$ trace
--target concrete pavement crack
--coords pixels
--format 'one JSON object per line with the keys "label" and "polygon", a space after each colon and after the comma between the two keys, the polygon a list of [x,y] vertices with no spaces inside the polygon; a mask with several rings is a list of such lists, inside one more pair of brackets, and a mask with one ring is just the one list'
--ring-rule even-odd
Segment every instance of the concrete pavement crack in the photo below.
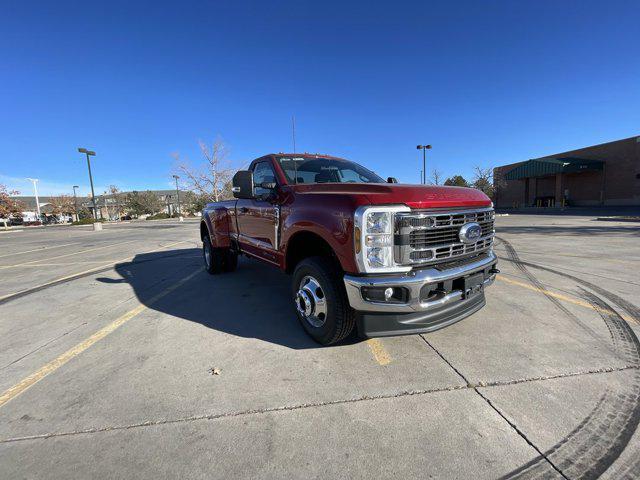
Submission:
{"label": "concrete pavement crack", "polygon": [[[392,394],[371,395],[345,399],[340,399],[321,402],[299,404],[259,409],[251,409],[232,412],[225,412],[217,414],[205,414],[173,419],[152,420],[130,424],[100,427],[64,432],[59,432],[19,437],[0,439],[0,444],[87,434],[92,434],[126,430],[145,427],[157,426],[240,417],[244,416],[300,410],[330,406],[397,398],[436,393],[466,390],[472,389],[484,399],[478,388],[490,388],[500,386],[505,386],[537,381],[542,381],[583,375],[602,374],[633,369],[638,370],[640,366],[635,365],[615,368],[606,368],[577,372],[572,372],[544,377],[535,377],[516,380],[487,382],[475,385],[465,381],[467,385],[460,385],[418,390],[405,391]],[[513,426],[512,427],[529,443],[528,439]],[[498,414],[504,418],[502,414],[485,399]],[[434,348],[425,340],[426,344]],[[533,448],[537,449],[532,443]],[[449,363],[442,357],[445,362]]]}
{"label": "concrete pavement crack", "polygon": [[[478,386],[498,386],[494,384],[480,385],[474,385],[440,352],[421,334],[420,336],[429,347],[462,379],[466,382],[468,388],[473,389],[476,394],[493,410],[510,426],[512,430],[516,432],[528,445],[536,451],[539,456],[545,459],[552,468],[564,478],[567,479],[569,478],[555,465],[551,461],[533,441],[529,439],[525,433],[517,427],[515,423],[507,418],[492,402],[479,391]],[[508,383],[512,385],[516,383]]]}
{"label": "concrete pavement crack", "polygon": [[465,381],[468,387],[472,388],[474,387],[462,373],[455,367],[425,338],[423,334],[419,335],[422,339],[440,358],[460,377]]}
{"label": "concrete pavement crack", "polygon": [[43,344],[25,354],[15,359],[9,363],[0,368],[1,371],[20,361],[45,347],[69,334],[82,327],[88,324],[86,321],[79,324],[59,335],[49,340]]}

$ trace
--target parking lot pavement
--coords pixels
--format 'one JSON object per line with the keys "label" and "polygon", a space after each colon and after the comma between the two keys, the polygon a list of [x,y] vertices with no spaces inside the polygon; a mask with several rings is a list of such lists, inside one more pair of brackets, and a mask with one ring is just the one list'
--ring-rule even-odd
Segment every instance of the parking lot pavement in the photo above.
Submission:
{"label": "parking lot pavement", "polygon": [[640,342],[639,228],[637,224],[595,221],[588,217],[516,216],[498,217],[496,248],[502,272],[487,294],[488,305],[475,315],[445,329],[427,335],[353,341],[323,349],[308,339],[298,324],[289,299],[289,277],[256,261],[242,259],[237,272],[210,277],[201,268],[197,222],[146,222],[107,226],[101,233],[82,228],[25,229],[0,239],[0,478],[176,477],[195,478],[264,477],[343,477],[524,478],[637,478],[640,474]]}

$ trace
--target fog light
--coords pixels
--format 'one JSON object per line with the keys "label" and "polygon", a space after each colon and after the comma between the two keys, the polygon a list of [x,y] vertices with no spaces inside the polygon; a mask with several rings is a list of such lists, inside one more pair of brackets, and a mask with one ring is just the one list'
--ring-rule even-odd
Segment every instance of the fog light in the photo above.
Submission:
{"label": "fog light", "polygon": [[402,287],[361,287],[361,294],[364,300],[372,302],[389,303],[407,303],[409,300],[409,292],[406,288]]}

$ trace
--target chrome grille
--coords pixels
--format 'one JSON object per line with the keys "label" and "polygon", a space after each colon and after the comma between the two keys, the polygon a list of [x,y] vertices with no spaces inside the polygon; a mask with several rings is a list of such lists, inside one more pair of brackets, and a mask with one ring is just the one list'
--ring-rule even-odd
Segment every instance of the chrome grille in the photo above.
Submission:
{"label": "chrome grille", "polygon": [[[458,235],[462,224],[460,226],[439,228],[414,230],[409,233],[410,242],[410,246],[415,249],[422,249],[444,244],[455,243],[459,242]],[[485,220],[478,222],[482,228],[482,238],[493,233],[493,220]],[[468,220],[472,222],[477,220]]]}
{"label": "chrome grille", "polygon": [[[404,265],[437,263],[441,260],[467,256],[490,249],[492,245],[494,233],[494,210],[485,208],[476,210],[450,211],[445,213],[435,212],[420,212],[400,213],[396,215],[395,230],[395,242],[394,253],[396,263]],[[464,243],[459,240],[460,227],[471,222],[477,222],[482,228],[481,237],[475,243]]]}

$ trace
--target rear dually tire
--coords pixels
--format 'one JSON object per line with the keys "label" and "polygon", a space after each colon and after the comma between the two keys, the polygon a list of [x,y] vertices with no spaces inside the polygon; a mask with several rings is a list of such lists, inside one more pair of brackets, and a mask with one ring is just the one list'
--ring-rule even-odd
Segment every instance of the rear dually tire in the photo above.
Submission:
{"label": "rear dually tire", "polygon": [[211,275],[227,272],[232,272],[237,268],[238,254],[230,248],[218,248],[212,247],[210,239],[208,236],[203,239],[203,259],[205,270]]}

